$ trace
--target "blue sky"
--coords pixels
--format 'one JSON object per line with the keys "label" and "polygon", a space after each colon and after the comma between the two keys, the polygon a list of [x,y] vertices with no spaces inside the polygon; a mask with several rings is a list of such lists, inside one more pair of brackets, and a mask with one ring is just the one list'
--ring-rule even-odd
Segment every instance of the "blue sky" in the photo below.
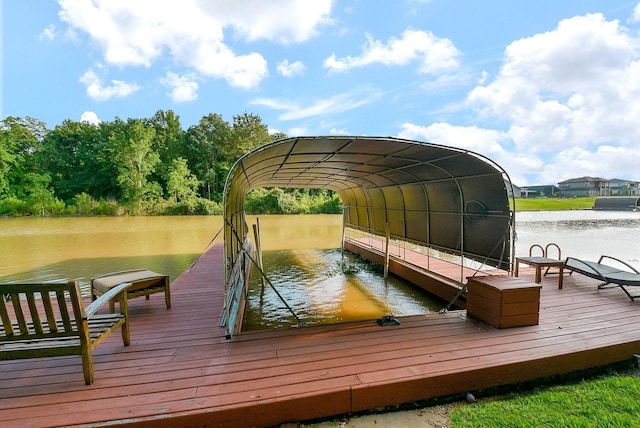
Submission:
{"label": "blue sky", "polygon": [[609,0],[464,1],[458,0],[134,0],[1,0],[2,28],[0,118],[33,116],[53,128],[66,119],[91,121],[150,117],[158,110],[174,110],[185,130],[210,113],[220,113],[227,122],[245,112],[259,115],[270,128],[290,135],[359,135],[394,136],[465,148],[483,154],[502,166],[517,185],[545,184],[587,175],[640,181],[640,2]]}

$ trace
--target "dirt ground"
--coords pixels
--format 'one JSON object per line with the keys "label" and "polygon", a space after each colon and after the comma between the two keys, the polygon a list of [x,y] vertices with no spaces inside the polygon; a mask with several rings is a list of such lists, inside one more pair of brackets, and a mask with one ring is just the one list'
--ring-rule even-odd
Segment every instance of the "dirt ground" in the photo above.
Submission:
{"label": "dirt ground", "polygon": [[452,410],[463,403],[452,403],[409,410],[392,411],[383,413],[355,416],[344,416],[333,420],[316,423],[294,423],[281,425],[280,428],[367,428],[371,427],[380,428],[451,428],[449,415]]}

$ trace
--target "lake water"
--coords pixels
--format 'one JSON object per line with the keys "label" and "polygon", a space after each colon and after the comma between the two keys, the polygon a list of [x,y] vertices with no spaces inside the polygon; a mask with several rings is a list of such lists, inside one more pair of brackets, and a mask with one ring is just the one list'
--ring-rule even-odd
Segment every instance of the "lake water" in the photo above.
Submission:
{"label": "lake water", "polygon": [[558,211],[524,212],[516,214],[516,229],[517,233],[516,248],[516,256],[528,256],[529,247],[534,244],[540,244],[544,247],[548,243],[553,242],[560,246],[563,258],[570,256],[595,261],[604,254],[618,258],[640,270],[640,212],[628,212],[575,210],[573,211]]}
{"label": "lake water", "polygon": [[[174,279],[190,266],[205,249],[222,226],[222,217],[138,217],[74,218],[0,218],[0,282],[35,280],[78,279],[85,288],[91,277],[103,273],[142,267],[168,274]],[[260,216],[265,270],[270,279],[300,319],[309,324],[378,318],[386,314],[405,315],[438,311],[445,303],[428,297],[394,277],[384,281],[380,273],[365,264],[342,259],[339,249],[341,234],[341,215],[321,215],[317,216]],[[516,217],[517,234],[516,255],[527,255],[531,244],[557,243],[561,248],[563,257],[571,256],[595,260],[602,254],[613,255],[640,269],[640,213],[588,211],[537,212],[518,213]],[[263,292],[255,274],[246,325],[248,329],[272,327],[294,323],[293,317],[268,285]],[[220,234],[215,241],[223,242]]]}
{"label": "lake water", "polygon": [[[0,281],[52,280],[57,279],[78,279],[83,287],[88,285],[91,277],[103,273],[143,267],[170,275],[172,281],[191,265],[205,249],[222,225],[222,217],[93,217],[71,218],[0,218]],[[222,234],[216,239],[222,243]]]}

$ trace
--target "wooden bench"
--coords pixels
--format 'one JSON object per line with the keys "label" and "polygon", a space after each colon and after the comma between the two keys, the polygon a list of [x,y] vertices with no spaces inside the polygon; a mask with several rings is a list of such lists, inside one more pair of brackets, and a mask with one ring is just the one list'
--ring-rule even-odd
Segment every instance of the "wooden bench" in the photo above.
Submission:
{"label": "wooden bench", "polygon": [[[113,288],[85,308],[77,280],[60,282],[8,284],[0,284],[0,315],[2,322],[0,329],[0,360],[80,355],[82,360],[84,378],[87,385],[92,384],[94,379],[92,350],[99,344],[114,330],[121,326],[124,345],[129,345],[130,339],[127,304],[125,292],[129,284],[125,283]],[[118,299],[120,313],[98,314],[99,308],[112,299]]]}

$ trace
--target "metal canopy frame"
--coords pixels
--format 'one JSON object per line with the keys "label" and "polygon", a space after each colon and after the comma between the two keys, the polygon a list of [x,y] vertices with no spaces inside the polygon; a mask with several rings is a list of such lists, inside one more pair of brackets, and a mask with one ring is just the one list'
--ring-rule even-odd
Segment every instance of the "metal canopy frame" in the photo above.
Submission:
{"label": "metal canopy frame", "polygon": [[513,198],[513,186],[506,171],[485,156],[466,150],[423,142],[389,137],[343,136],[314,136],[289,138],[271,142],[246,154],[235,163],[228,175],[224,193],[225,243],[225,267],[228,279],[233,265],[238,259],[248,239],[249,230],[244,211],[245,198],[250,191],[264,187],[295,188],[323,188],[336,191],[344,204],[344,224],[348,227],[383,237],[388,229],[392,238],[448,253],[510,271],[513,264],[514,220],[509,203],[509,193]]}

